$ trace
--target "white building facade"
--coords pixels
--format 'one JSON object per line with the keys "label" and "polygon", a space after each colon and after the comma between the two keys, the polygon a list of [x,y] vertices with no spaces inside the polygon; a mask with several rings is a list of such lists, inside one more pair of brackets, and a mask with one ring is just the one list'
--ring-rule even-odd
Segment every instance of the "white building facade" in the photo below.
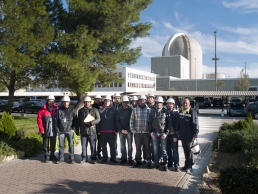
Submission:
{"label": "white building facade", "polygon": [[143,91],[156,91],[156,74],[143,71],[127,67],[124,67],[118,66],[116,70],[115,71],[120,77],[124,78],[125,82],[121,84],[115,82],[111,83],[108,87],[104,87],[100,84],[96,83],[95,88],[93,92],[102,92],[100,91],[107,92],[111,92],[109,91],[116,92],[120,92],[129,93]]}

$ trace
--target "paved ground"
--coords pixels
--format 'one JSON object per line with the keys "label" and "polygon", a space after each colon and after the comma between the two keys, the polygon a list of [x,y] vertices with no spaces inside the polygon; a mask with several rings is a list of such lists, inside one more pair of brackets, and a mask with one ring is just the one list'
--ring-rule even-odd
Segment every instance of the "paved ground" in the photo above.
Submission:
{"label": "paved ground", "polygon": [[[128,165],[113,165],[109,163],[105,164],[98,163],[94,165],[89,163],[79,165],[81,148],[78,145],[75,149],[75,159],[77,163],[74,164],[64,163],[58,165],[51,162],[47,163],[42,163],[43,155],[32,158],[23,160],[14,160],[0,165],[0,193],[86,193],[193,193],[194,189],[201,178],[196,176],[195,172],[200,174],[206,164],[205,161],[209,161],[210,147],[210,143],[222,121],[218,116],[212,116],[204,114],[200,116],[200,128],[199,143],[203,151],[201,157],[205,158],[196,166],[191,177],[182,172],[174,172],[172,168],[166,172],[154,169],[148,169],[144,164],[139,168],[134,168]],[[183,166],[184,162],[184,157],[181,145],[179,146],[180,156],[180,165]],[[68,154],[66,154],[66,159],[68,162]]]}

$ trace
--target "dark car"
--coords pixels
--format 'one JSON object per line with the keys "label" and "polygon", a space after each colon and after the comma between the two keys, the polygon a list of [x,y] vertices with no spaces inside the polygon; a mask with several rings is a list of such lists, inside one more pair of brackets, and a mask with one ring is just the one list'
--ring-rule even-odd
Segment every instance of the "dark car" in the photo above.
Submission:
{"label": "dark car", "polygon": [[[7,110],[8,100],[1,100],[0,103],[0,111],[6,111]],[[12,112],[20,112],[19,106],[18,102],[13,102]]]}
{"label": "dark car", "polygon": [[228,107],[227,112],[227,114],[231,116],[234,115],[245,116],[246,114],[246,110],[244,105],[241,101],[240,103],[238,102],[231,102]]}
{"label": "dark car", "polygon": [[197,113],[198,115],[199,113],[199,104],[194,100],[190,100],[190,105]]}
{"label": "dark car", "polygon": [[218,106],[223,107],[224,103],[222,99],[223,98],[214,98],[213,101],[213,107]]}
{"label": "dark car", "polygon": [[247,114],[251,114],[254,119],[258,119],[258,102],[251,102],[251,104],[250,102],[246,108],[246,112]]}
{"label": "dark car", "polygon": [[237,98],[233,98],[232,100],[231,98],[231,103],[241,103],[243,101],[241,99]]}
{"label": "dark car", "polygon": [[212,102],[213,101],[209,98],[211,97],[205,97],[206,104],[209,108],[211,106]]}
{"label": "dark car", "polygon": [[25,102],[19,106],[19,107],[21,111],[21,112],[25,113],[27,112],[36,113],[43,107],[45,103],[42,101],[27,101]]}
{"label": "dark car", "polygon": [[204,97],[195,97],[194,100],[198,103],[200,108],[205,108],[207,106],[207,102]]}

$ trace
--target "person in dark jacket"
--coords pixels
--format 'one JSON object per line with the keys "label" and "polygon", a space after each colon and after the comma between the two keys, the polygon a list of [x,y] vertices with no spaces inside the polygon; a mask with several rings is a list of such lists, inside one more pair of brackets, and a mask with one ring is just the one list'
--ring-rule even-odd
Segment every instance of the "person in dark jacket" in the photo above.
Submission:
{"label": "person in dark jacket", "polygon": [[[96,95],[94,99],[94,103],[93,103],[92,107],[96,108],[98,111],[100,108],[103,104],[102,100],[101,102],[102,99],[100,95]],[[102,151],[101,148],[101,143],[99,134],[97,132],[97,151],[96,156],[97,154],[98,159],[102,159],[101,152]]]}
{"label": "person in dark jacket", "polygon": [[99,124],[98,125],[97,131],[100,135],[101,144],[102,148],[103,156],[101,163],[106,163],[108,158],[107,145],[107,143],[109,143],[110,149],[110,154],[111,156],[110,161],[114,163],[117,163],[116,156],[115,144],[117,140],[117,129],[115,120],[116,112],[117,111],[111,104],[111,97],[107,95],[104,99],[104,105],[99,110],[101,120]]}
{"label": "person in dark jacket", "polygon": [[[42,135],[43,140],[44,158],[45,160],[43,161],[47,162],[50,160],[55,160],[57,159],[55,155],[56,137],[57,133],[55,127],[55,122],[56,112],[58,108],[58,106],[54,104],[55,97],[53,95],[49,95],[51,96],[48,96],[47,101],[43,108],[39,110],[37,118],[37,122],[39,129],[39,131]],[[49,149],[50,151],[50,157],[49,154]],[[50,150],[49,147],[49,143],[50,145]]]}
{"label": "person in dark jacket", "polygon": [[179,172],[179,161],[178,142],[178,130],[179,114],[177,110],[176,112],[174,108],[175,106],[175,101],[173,98],[169,98],[166,102],[167,109],[170,111],[170,116],[172,123],[172,127],[167,137],[167,145],[168,163],[168,167],[170,167],[174,166],[175,171]]}
{"label": "person in dark jacket", "polygon": [[141,159],[142,151],[142,146],[144,145],[145,150],[146,154],[147,164],[150,169],[151,167],[151,156],[150,151],[149,124],[148,126],[150,112],[151,110],[146,104],[146,96],[142,95],[141,95],[139,99],[139,103],[137,107],[133,109],[130,120],[130,127],[131,131],[134,135],[135,142],[136,146],[136,154],[135,158],[136,162],[135,167],[139,167],[142,163],[142,157]]}
{"label": "person in dark jacket", "polygon": [[128,150],[128,162],[131,166],[133,164],[132,155],[132,149],[133,151],[132,145],[133,137],[130,128],[130,119],[132,111],[132,108],[128,105],[129,101],[128,97],[127,96],[123,96],[122,101],[122,107],[117,110],[116,117],[116,125],[118,129],[119,133],[121,149],[122,157],[121,158],[120,164],[123,164],[127,162],[126,139],[127,140]]}
{"label": "person in dark jacket", "polygon": [[178,131],[179,135],[179,140],[181,140],[183,149],[184,150],[185,160],[185,166],[180,169],[183,170],[189,173],[191,172],[193,163],[193,154],[190,148],[194,140],[196,140],[199,132],[199,128],[198,117],[197,113],[194,109],[190,107],[190,102],[189,98],[185,98],[182,103],[182,107],[179,112],[180,116],[179,123]]}
{"label": "person in dark jacket", "polygon": [[64,147],[65,139],[68,138],[69,154],[70,163],[74,163],[74,133],[76,126],[76,114],[73,106],[70,106],[70,100],[69,96],[64,96],[62,99],[62,104],[63,106],[57,111],[56,122],[56,129],[59,135],[59,158],[57,162],[57,164],[64,162]]}
{"label": "person in dark jacket", "polygon": [[171,126],[171,121],[169,113],[169,111],[163,107],[163,98],[160,96],[158,96],[155,101],[156,103],[156,108],[151,110],[149,120],[149,131],[152,138],[152,142],[154,150],[154,159],[155,167],[158,168],[160,167],[159,162],[159,156],[160,144],[161,146],[162,153],[163,159],[163,170],[167,171],[168,170],[167,161],[167,136],[172,125]]}
{"label": "person in dark jacket", "polygon": [[[115,93],[113,97],[113,106],[117,111],[122,105],[121,101],[121,97],[120,93]],[[115,147],[116,157],[118,155],[117,144],[117,139],[116,137]]]}
{"label": "person in dark jacket", "polygon": [[[82,149],[82,155],[81,153],[82,158],[81,163],[84,163],[88,161],[87,152],[87,148],[88,142],[90,143],[91,153],[91,160],[92,164],[95,164],[97,159],[96,154],[96,124],[100,123],[100,118],[99,111],[91,106],[91,98],[89,97],[85,97],[84,100],[84,107],[79,110],[78,115],[78,123],[79,128],[77,128],[75,133],[79,134],[79,129],[80,128],[81,141]],[[91,115],[91,119],[89,118]]]}

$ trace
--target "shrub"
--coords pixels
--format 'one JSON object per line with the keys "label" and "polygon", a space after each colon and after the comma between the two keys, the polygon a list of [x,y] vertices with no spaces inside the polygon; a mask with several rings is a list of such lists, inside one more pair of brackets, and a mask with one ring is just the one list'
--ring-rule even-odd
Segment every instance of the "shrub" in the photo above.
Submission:
{"label": "shrub", "polygon": [[0,157],[9,156],[16,154],[16,153],[15,149],[14,149],[5,142],[1,141],[3,142],[0,142]]}
{"label": "shrub", "polygon": [[221,170],[219,176],[218,175],[219,186],[223,194],[244,194],[242,193],[249,194],[253,194],[258,192],[258,169],[254,167],[243,167],[245,166],[237,167],[232,167],[234,166]]}
{"label": "shrub", "polygon": [[43,143],[41,134],[37,132],[32,132],[34,133],[29,133],[27,137],[23,140],[20,141],[20,150],[25,152],[25,157],[30,157],[35,155],[39,153],[43,150]]}
{"label": "shrub", "polygon": [[1,125],[0,128],[1,132],[2,130],[2,134],[4,137],[5,138],[9,139],[16,135],[16,130],[17,132],[16,126],[14,122],[14,121],[13,117],[9,114],[5,112],[4,111],[0,120]]}

